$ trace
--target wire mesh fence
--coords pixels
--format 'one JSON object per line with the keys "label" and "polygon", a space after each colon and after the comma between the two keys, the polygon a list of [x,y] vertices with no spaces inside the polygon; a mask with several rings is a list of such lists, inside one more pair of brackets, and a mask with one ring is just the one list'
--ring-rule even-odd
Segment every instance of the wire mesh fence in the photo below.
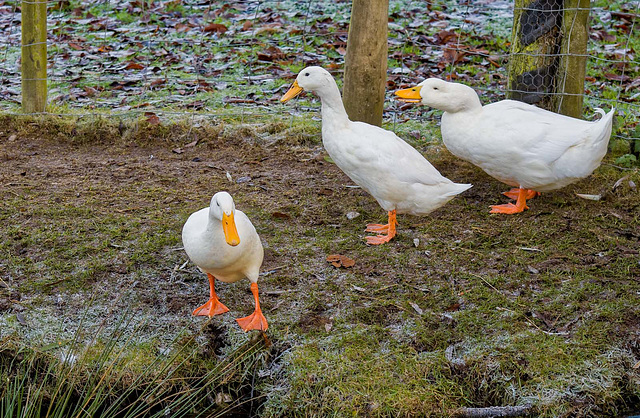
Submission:
{"label": "wire mesh fence", "polygon": [[[48,113],[64,115],[107,115],[115,117],[138,117],[145,114],[156,117],[235,116],[248,120],[285,114],[295,117],[318,108],[317,100],[307,97],[292,108],[281,105],[277,101],[299,69],[310,64],[328,68],[341,82],[351,2],[338,0],[275,1],[135,0],[97,1],[57,0],[47,2],[48,28]],[[514,11],[513,2],[506,0],[429,1],[391,0],[389,11],[389,63],[385,120],[399,122],[410,119],[432,120],[437,113],[430,109],[402,104],[393,100],[393,91],[429,77],[447,78],[474,86],[484,103],[505,98]],[[592,116],[594,107],[616,107],[618,118],[615,136],[627,139],[634,137],[640,111],[640,63],[635,52],[640,46],[636,33],[640,2],[608,2],[592,3],[588,47],[585,97],[585,115]],[[20,46],[20,1],[0,1],[0,111],[20,114]],[[552,30],[561,30],[557,18],[559,7],[548,1],[537,0],[536,5],[526,7],[542,14],[544,23],[529,27],[529,37],[549,20]],[[562,56],[564,51],[552,50],[547,55]]]}

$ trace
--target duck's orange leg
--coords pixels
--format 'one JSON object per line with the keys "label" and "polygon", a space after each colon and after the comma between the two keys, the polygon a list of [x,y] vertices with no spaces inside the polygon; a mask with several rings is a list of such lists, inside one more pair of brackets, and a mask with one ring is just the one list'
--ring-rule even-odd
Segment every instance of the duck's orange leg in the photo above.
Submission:
{"label": "duck's orange leg", "polygon": [[[519,188],[513,188],[509,191],[501,193],[511,199],[516,200],[517,200],[521,189]],[[524,189],[526,193],[525,198],[527,200],[531,199],[540,195],[540,192],[535,191],[530,189]]]}
{"label": "duck's orange leg", "polygon": [[533,197],[537,192],[527,189],[521,188],[517,190],[518,192],[516,204],[511,203],[500,205],[496,205],[492,206],[490,213],[513,214],[522,212],[527,209],[529,209],[526,204],[527,196],[533,192]]}
{"label": "duck's orange leg", "polygon": [[229,311],[229,310],[225,305],[220,302],[215,292],[215,278],[212,274],[207,274],[208,276],[210,287],[210,299],[203,305],[197,308],[193,311],[192,315],[197,316],[207,316],[211,318],[216,315],[222,314]]}
{"label": "duck's orange leg", "polygon": [[240,327],[246,332],[250,330],[259,330],[264,331],[268,328],[268,324],[266,319],[262,313],[260,308],[258,287],[257,283],[252,283],[251,288],[255,301],[255,309],[253,313],[247,317],[241,318],[236,319]]}
{"label": "duck's orange leg", "polygon": [[366,236],[366,243],[372,245],[379,245],[390,241],[396,234],[396,227],[398,224],[396,218],[396,210],[388,211],[388,224],[384,225],[380,224],[368,224],[365,232],[375,232],[381,234],[387,233],[386,235]]}

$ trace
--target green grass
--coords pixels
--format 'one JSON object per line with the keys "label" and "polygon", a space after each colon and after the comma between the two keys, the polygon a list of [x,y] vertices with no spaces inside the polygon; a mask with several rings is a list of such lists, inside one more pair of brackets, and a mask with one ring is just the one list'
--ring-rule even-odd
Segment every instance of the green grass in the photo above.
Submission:
{"label": "green grass", "polygon": [[[163,414],[217,416],[235,408],[265,416],[452,416],[459,408],[533,404],[533,416],[617,416],[640,411],[638,242],[640,223],[638,191],[628,181],[640,184],[637,162],[629,161],[629,138],[636,136],[637,108],[620,101],[610,153],[593,176],[577,184],[532,200],[530,210],[513,218],[488,215],[488,205],[504,202],[504,186],[450,155],[442,146],[435,111],[423,108],[388,114],[384,124],[416,147],[446,176],[475,186],[427,218],[400,216],[399,236],[383,248],[363,245],[365,223],[383,221],[385,214],[365,191],[343,187],[351,182],[326,159],[320,144],[320,121],[313,117],[319,101],[308,93],[287,106],[266,100],[282,92],[291,79],[279,76],[267,82],[248,82],[243,76],[271,72],[273,63],[257,61],[256,55],[274,41],[288,56],[275,65],[294,75],[307,63],[297,59],[302,51],[318,55],[316,65],[342,64],[332,44],[336,30],[346,30],[348,2],[322,6],[334,22],[322,36],[268,32],[206,38],[208,45],[193,43],[193,33],[181,33],[170,40],[153,36],[157,44],[109,61],[116,68],[134,59],[162,69],[144,80],[167,78],[167,82],[140,95],[114,93],[102,69],[94,69],[72,85],[53,79],[56,95],[95,87],[99,94],[89,104],[66,97],[51,101],[49,111],[61,117],[0,117],[2,138],[17,137],[0,143],[1,178],[0,229],[0,355],[0,416],[35,416],[50,408],[53,416],[75,416],[85,409],[129,416]],[[261,299],[269,324],[270,349],[241,332],[233,319],[248,314],[252,301],[246,281],[216,287],[231,312],[204,325],[189,313],[207,297],[206,278],[185,260],[179,232],[188,214],[206,205],[213,192],[224,189],[232,192],[238,208],[249,214],[264,241],[266,257],[260,280]],[[205,15],[204,11],[170,1],[157,11],[116,8],[106,2],[87,8],[72,0],[65,13],[81,8],[77,17],[106,16],[123,29],[145,16],[161,30],[170,13]],[[489,19],[486,25],[467,25],[460,31],[465,44],[503,53],[508,49],[508,31],[500,21]],[[482,90],[485,103],[499,93],[498,69],[487,69],[474,56],[452,68]],[[592,107],[628,94],[601,77],[609,65],[598,59],[588,69],[593,97],[585,105],[588,118]],[[116,45],[115,34],[101,30],[85,32],[86,46]],[[322,27],[313,14],[286,16],[291,28]],[[390,59],[390,69],[407,63],[404,57],[422,53],[417,45],[399,44],[401,55]],[[327,255],[338,253],[355,259],[356,266],[338,270],[325,261]],[[198,74],[185,57],[201,57],[204,71],[230,64],[221,74]],[[153,55],[162,46],[179,55],[182,68]],[[626,35],[596,14],[593,20],[615,35],[617,43],[626,42]],[[390,5],[396,25],[406,25],[404,13],[419,3],[411,2],[408,8]],[[251,93],[259,105],[223,104],[224,97],[247,97]],[[199,23],[218,22],[236,31],[244,22],[214,16]],[[74,21],[62,19],[51,28],[54,36],[63,36]],[[609,58],[603,41],[590,42],[595,58]],[[425,24],[414,32],[431,37],[443,28]],[[575,193],[603,194],[598,202],[576,199]],[[109,109],[123,98],[130,109],[114,115]],[[406,31],[391,29],[391,42],[406,39]],[[161,125],[149,124],[145,111],[159,115]],[[79,69],[81,56],[71,56],[66,64]],[[76,357],[75,366],[60,360],[69,351]],[[208,80],[210,89],[195,88],[196,79]],[[187,105],[201,100],[203,109],[193,113]],[[65,51],[54,42],[51,51],[55,57]],[[621,3],[595,5],[621,11]],[[457,12],[440,3],[430,9]],[[354,211],[361,215],[349,221],[344,214]],[[624,176],[628,176],[615,191],[611,187]],[[236,39],[252,45],[231,46]],[[638,51],[636,37],[628,45]],[[87,27],[75,24],[78,35]],[[18,53],[7,50],[10,61]]]}
{"label": "green grass", "polygon": [[[28,348],[11,338],[0,340],[0,377],[4,383],[0,395],[0,415],[4,417],[72,417],[89,416],[118,417],[205,416],[221,416],[230,411],[241,411],[254,400],[243,392],[248,370],[267,353],[260,340],[245,343],[233,350],[222,360],[207,358],[196,339],[206,336],[208,323],[194,335],[187,329],[159,355],[156,341],[141,344],[136,341],[144,335],[144,324],[134,324],[135,315],[129,312],[115,317],[110,329],[102,328],[95,334],[79,325],[72,339],[42,347]],[[211,401],[224,392],[225,396],[214,402]]]}
{"label": "green grass", "polygon": [[[6,180],[0,218],[5,226],[0,233],[0,320],[1,338],[12,342],[11,359],[22,349],[54,366],[45,387],[57,387],[62,372],[53,358],[78,342],[73,329],[82,329],[83,342],[123,308],[135,309],[137,329],[103,332],[81,362],[91,370],[102,355],[100,370],[110,369],[116,382],[107,396],[81,397],[92,392],[96,379],[90,373],[75,377],[73,388],[59,389],[99,409],[107,400],[133,390],[132,371],[158,371],[157,352],[173,352],[178,336],[193,338],[203,357],[188,363],[187,373],[210,374],[223,386],[229,379],[214,376],[220,363],[230,361],[249,339],[233,321],[249,312],[252,302],[246,281],[216,287],[231,313],[210,321],[225,332],[223,338],[201,333],[189,314],[206,296],[206,278],[188,263],[180,247],[180,229],[188,214],[206,205],[214,191],[226,189],[235,197],[237,207],[249,214],[265,244],[264,276],[260,277],[261,301],[270,324],[271,354],[254,363],[239,362],[231,380],[243,388],[235,399],[255,399],[252,408],[262,416],[302,415],[339,416],[355,414],[449,416],[460,408],[532,404],[538,416],[618,416],[639,406],[637,325],[638,321],[638,193],[627,181],[640,182],[638,170],[624,170],[610,164],[626,150],[615,140],[604,163],[590,179],[532,200],[530,210],[514,218],[488,215],[488,206],[506,200],[498,193],[506,189],[473,167],[450,156],[440,143],[438,132],[414,121],[396,124],[399,133],[417,147],[449,178],[473,183],[475,187],[426,218],[400,216],[399,236],[383,248],[363,245],[364,224],[384,220],[385,214],[363,190],[343,187],[351,183],[325,156],[320,144],[319,121],[283,118],[248,124],[229,116],[222,125],[163,124],[149,127],[141,121],[59,118],[6,118],[3,123],[22,140],[20,150],[7,141],[0,150]],[[21,375],[11,386],[13,407],[36,381]],[[327,255],[339,253],[356,260],[354,268],[337,269],[325,261]],[[577,199],[573,193],[603,194],[599,202]],[[5,373],[14,376],[19,359],[8,363]],[[228,182],[226,171],[234,178],[251,177],[250,182]],[[627,174],[628,178],[613,192],[612,185]],[[353,210],[361,215],[350,221],[345,215]],[[201,139],[197,146],[185,147],[196,137]]]}

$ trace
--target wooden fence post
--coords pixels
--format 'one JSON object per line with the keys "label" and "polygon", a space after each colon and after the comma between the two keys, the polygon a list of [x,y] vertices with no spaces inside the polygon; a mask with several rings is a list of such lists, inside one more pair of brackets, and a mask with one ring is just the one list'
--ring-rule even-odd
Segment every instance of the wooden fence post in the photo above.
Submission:
{"label": "wooden fence post", "polygon": [[511,53],[510,57],[508,94],[509,98],[527,102],[552,111],[581,119],[582,114],[588,33],[588,22],[590,7],[590,0],[515,0]]}
{"label": "wooden fence post", "polygon": [[380,126],[382,121],[387,74],[387,60],[388,50],[387,41],[389,0],[353,0],[345,61],[343,96],[345,108],[351,120],[361,121]]}
{"label": "wooden fence post", "polygon": [[47,0],[23,0],[21,5],[22,33],[21,67],[22,79],[22,110],[26,113],[44,112],[47,99],[47,48],[46,44],[47,38]]}

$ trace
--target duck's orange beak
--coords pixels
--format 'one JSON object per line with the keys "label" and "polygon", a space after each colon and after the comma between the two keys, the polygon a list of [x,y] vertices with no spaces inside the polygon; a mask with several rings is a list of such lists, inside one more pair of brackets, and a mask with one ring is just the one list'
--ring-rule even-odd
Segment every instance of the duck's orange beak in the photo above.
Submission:
{"label": "duck's orange beak", "polygon": [[296,79],[289,89],[280,100],[283,104],[297,96],[304,91],[303,90],[298,84]]}
{"label": "duck's orange beak", "polygon": [[420,103],[422,99],[420,93],[421,86],[416,86],[411,88],[399,90],[395,92],[395,95],[398,96],[398,99],[407,102],[416,103]]}
{"label": "duck's orange beak", "polygon": [[235,222],[233,212],[229,215],[223,213],[222,220],[222,224],[223,230],[227,244],[231,246],[236,246],[240,243],[240,239],[237,230]]}

